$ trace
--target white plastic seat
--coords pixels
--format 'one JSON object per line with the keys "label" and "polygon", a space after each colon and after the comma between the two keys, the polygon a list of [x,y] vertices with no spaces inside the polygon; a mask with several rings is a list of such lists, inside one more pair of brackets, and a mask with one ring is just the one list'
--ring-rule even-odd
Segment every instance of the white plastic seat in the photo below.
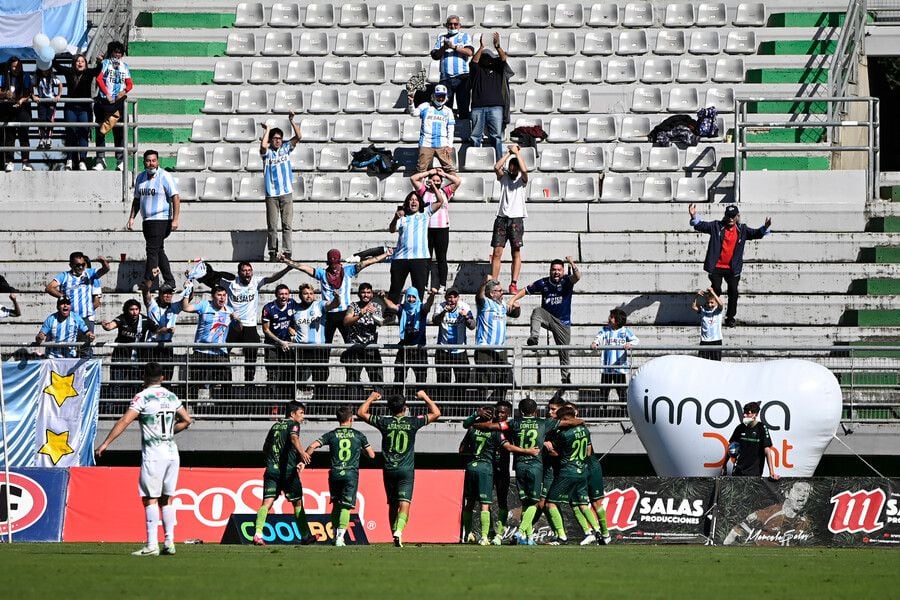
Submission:
{"label": "white plastic seat", "polygon": [[604,176],[600,199],[601,201],[618,202],[631,202],[633,199],[633,195],[630,176],[624,175],[609,175]]}
{"label": "white plastic seat", "polygon": [[600,172],[604,171],[606,167],[605,160],[605,154],[602,146],[596,145],[577,145],[575,152],[573,170],[576,172]]}
{"label": "white plastic seat", "polygon": [[393,56],[397,54],[397,42],[395,33],[392,31],[373,31],[368,34],[366,53],[370,56]]}
{"label": "white plastic seat", "polygon": [[[290,155],[291,166],[293,170],[300,172],[310,172],[315,171],[316,163],[315,148],[302,144],[293,150]],[[304,129],[304,139],[307,137]]]}
{"label": "white plastic seat", "polygon": [[321,76],[319,81],[323,84],[330,85],[344,85],[352,83],[352,68],[349,60],[329,60],[323,62]]}
{"label": "white plastic seat", "polygon": [[646,34],[644,30],[625,30],[620,33],[618,39],[618,47],[615,53],[621,56],[638,55],[647,53],[648,47]]}
{"label": "white plastic seat", "polygon": [[529,81],[528,74],[527,60],[522,58],[509,58],[507,61],[507,65],[514,74],[510,77],[509,82],[515,84],[525,83]]}
{"label": "white plastic seat", "polygon": [[179,192],[179,196],[180,200],[192,201],[197,199],[197,183],[195,177],[191,176],[180,176],[176,175],[174,176],[176,187]]}
{"label": "white plastic seat", "polygon": [[284,82],[290,84],[310,84],[316,82],[316,70],[314,60],[302,59],[300,60],[293,60],[289,61]]}
{"label": "white plastic seat", "polygon": [[591,6],[589,19],[587,25],[591,27],[617,27],[619,23],[619,9],[616,2],[605,2],[601,3],[596,3]]}
{"label": "white plastic seat", "polygon": [[570,31],[552,31],[548,34],[547,41],[547,45],[544,53],[549,56],[574,56],[577,52],[577,46],[575,33]]}
{"label": "white plastic seat", "polygon": [[579,3],[563,3],[555,5],[552,25],[556,28],[581,28],[584,18],[582,5]]}
{"label": "white plastic seat", "polygon": [[386,79],[386,71],[384,61],[380,59],[363,59],[356,62],[356,76],[353,82],[359,85],[380,85],[385,83]]}
{"label": "white plastic seat", "polygon": [[214,117],[202,117],[193,120],[190,140],[193,142],[217,142],[221,140],[222,136],[220,119]]}
{"label": "white plastic seat", "polygon": [[374,26],[382,28],[402,28],[406,25],[405,21],[403,5],[398,3],[390,4],[379,4],[376,8],[374,20]]}
{"label": "white plastic seat", "polygon": [[534,32],[526,32],[514,31],[510,33],[507,46],[506,51],[509,56],[534,56],[537,52],[537,46],[536,37]]}
{"label": "white plastic seat", "polygon": [[635,82],[637,78],[635,62],[632,58],[615,58],[608,61],[606,69],[606,83],[612,84],[631,83]]}
{"label": "white plastic seat", "polygon": [[679,30],[675,31],[660,30],[657,36],[654,51],[658,55],[679,55],[685,53],[685,41],[684,32]]}
{"label": "white plastic seat", "polygon": [[177,149],[175,168],[178,171],[201,171],[206,169],[206,156],[205,149],[201,146],[181,146]]}
{"label": "white plastic seat", "polygon": [[647,171],[675,171],[679,170],[679,153],[676,146],[671,145],[663,147],[651,147],[648,156]]}
{"label": "white plastic seat", "polygon": [[708,191],[706,179],[703,177],[696,177],[694,178],[682,177],[677,180],[675,190],[674,201],[679,202],[702,203],[708,202]]}
{"label": "white plastic seat", "polygon": [[302,25],[307,28],[330,28],[334,26],[335,22],[334,7],[330,2],[328,3],[316,3],[307,5],[305,17]]}
{"label": "white plastic seat", "polygon": [[339,31],[335,38],[335,45],[332,53],[337,56],[362,56],[365,52],[365,40],[362,31]]}
{"label": "white plastic seat", "polygon": [[257,176],[243,176],[240,180],[238,188],[237,201],[256,201],[265,199],[265,181],[263,177]]}
{"label": "white plastic seat", "polygon": [[585,34],[582,50],[582,54],[586,56],[608,56],[613,54],[613,45],[612,34],[608,31],[590,31]]}
{"label": "white plastic seat", "polygon": [[654,16],[653,7],[650,2],[628,2],[625,6],[622,24],[625,27],[640,28],[648,28],[653,26],[654,22]]}
{"label": "white plastic seat", "polygon": [[673,186],[671,177],[662,177],[653,176],[645,178],[643,192],[638,199],[643,202],[671,202],[673,199]]}
{"label": "white plastic seat", "polygon": [[393,114],[406,113],[408,106],[408,99],[405,91],[400,91],[393,89],[383,89],[379,91],[376,109],[378,113],[385,114]]}
{"label": "white plastic seat", "polygon": [[334,122],[334,127],[332,137],[332,141],[338,143],[355,143],[364,141],[363,124],[362,119],[350,117],[338,117]]}
{"label": "white plastic seat", "polygon": [[255,114],[268,112],[268,96],[266,90],[262,89],[243,89],[238,93],[237,113],[253,113]]}
{"label": "white plastic seat", "polygon": [[766,11],[764,3],[742,3],[737,6],[736,15],[732,25],[738,27],[762,27],[766,25]]}
{"label": "white plastic seat", "polygon": [[[403,203],[407,195],[410,193],[411,189],[408,178],[400,174],[395,174],[389,176],[383,180],[381,195],[381,199],[386,202]],[[453,198],[453,202],[458,199],[456,193]],[[464,184],[469,178],[464,178]]]}
{"label": "white plastic seat", "polygon": [[702,171],[714,169],[718,164],[715,146],[691,146],[686,149],[684,167],[685,171],[691,171],[695,170]]}
{"label": "white plastic seat", "polygon": [[219,60],[215,62],[213,78],[214,83],[219,84],[244,84],[244,79],[243,64],[238,60]]}
{"label": "white plastic seat", "polygon": [[344,199],[342,189],[342,178],[335,176],[315,176],[312,181],[311,191],[309,197],[310,201],[317,202],[327,202],[340,201]]}
{"label": "white plastic seat", "polygon": [[214,148],[209,168],[213,171],[234,172],[241,170],[242,166],[242,155],[240,147],[233,145],[227,145],[225,146],[218,146]]}
{"label": "white plastic seat", "polygon": [[348,90],[345,104],[344,111],[348,113],[374,113],[376,109],[375,91],[371,89],[355,89]]}
{"label": "white plastic seat", "polygon": [[304,200],[306,199],[306,187],[303,175],[300,173],[294,173],[292,179],[292,185],[293,189],[292,196],[295,201]]}
{"label": "white plastic seat", "polygon": [[409,116],[402,120],[401,125],[401,141],[405,143],[418,143],[421,131],[421,120],[416,117]]}
{"label": "white plastic seat", "polygon": [[733,113],[735,97],[734,89],[729,87],[711,87],[707,89],[704,105],[706,107],[715,107],[719,113]]}
{"label": "white plastic seat", "polygon": [[513,26],[513,20],[512,8],[508,3],[500,4],[489,3],[485,6],[482,21],[482,26],[489,29],[494,28],[508,28]]}
{"label": "white plastic seat", "polygon": [[437,84],[440,80],[440,62],[431,60],[428,65],[428,69],[427,82],[431,84]]}
{"label": "white plastic seat", "polygon": [[573,66],[572,75],[570,81],[577,84],[592,84],[601,82],[603,73],[602,62],[597,59],[581,59],[575,61]]}
{"label": "white plastic seat", "polygon": [[297,54],[301,56],[326,56],[329,51],[327,34],[323,31],[302,31],[300,35],[298,43]]}
{"label": "white plastic seat", "polygon": [[367,27],[370,23],[368,3],[360,2],[361,3],[342,4],[340,14],[339,27],[355,28]]}
{"label": "white plastic seat", "polygon": [[666,6],[663,22],[664,27],[678,28],[691,27],[695,24],[696,20],[694,5],[690,3],[671,3]]}
{"label": "white plastic seat", "polygon": [[560,98],[558,109],[559,113],[585,113],[590,112],[591,106],[591,102],[589,89],[585,88],[570,88],[568,87],[563,89]]}
{"label": "white plastic seat", "polygon": [[264,9],[262,3],[256,2],[252,3],[243,2],[236,4],[234,27],[249,27],[256,28],[264,26],[265,22],[264,13]]}
{"label": "white plastic seat", "polygon": [[543,172],[563,172],[571,170],[571,158],[568,148],[549,145],[543,148],[539,159],[538,166],[539,170]]}
{"label": "white plastic seat", "polygon": [[287,27],[294,28],[300,26],[300,21],[299,6],[295,3],[281,3],[279,2],[272,5],[269,23],[269,27]]}
{"label": "white plastic seat", "polygon": [[206,91],[202,112],[210,114],[219,113],[233,113],[233,96],[231,90],[214,90]]}
{"label": "white plastic seat", "polygon": [[590,143],[603,142],[603,143],[615,141],[618,137],[616,120],[613,115],[603,115],[589,118],[587,122],[584,141]]}
{"label": "white plastic seat", "polygon": [[401,38],[400,51],[400,56],[427,56],[430,54],[432,43],[428,32],[404,32]]}
{"label": "white plastic seat", "polygon": [[579,140],[579,130],[577,117],[554,117],[550,119],[547,131],[548,141],[555,143],[570,143]]}
{"label": "white plastic seat", "polygon": [[673,69],[671,60],[667,58],[655,58],[649,59],[644,62],[641,79],[642,83],[655,84],[671,83],[673,80]]}
{"label": "white plastic seat", "polygon": [[698,6],[697,13],[696,26],[701,27],[723,27],[727,25],[727,11],[725,3],[702,3]]}
{"label": "white plastic seat", "polygon": [[446,16],[458,16],[463,26],[464,27],[472,27],[476,26],[474,5],[470,3],[451,3],[447,5],[446,12]]}
{"label": "white plastic seat", "polygon": [[754,31],[730,31],[727,36],[724,51],[728,54],[754,54],[756,51],[756,40]]}
{"label": "white plastic seat", "polygon": [[527,3],[522,6],[521,17],[517,26],[527,28],[546,28],[550,26],[550,12],[548,4],[531,4]]}
{"label": "white plastic seat", "polygon": [[707,55],[718,54],[720,51],[719,35],[717,31],[711,30],[694,30],[691,34],[689,49],[690,53],[696,55]]}
{"label": "white plastic seat", "polygon": [[485,179],[479,176],[469,176],[463,179],[462,183],[453,196],[453,202],[483,202],[485,199]]}
{"label": "white plastic seat", "polygon": [[554,84],[565,83],[567,79],[566,65],[567,61],[564,59],[544,59],[539,62],[537,74],[535,78],[535,82],[545,84]]}
{"label": "white plastic seat", "polygon": [[585,202],[586,201],[590,202],[597,199],[597,190],[596,179],[592,177],[579,176],[581,177],[569,177],[565,182],[565,189],[562,197],[563,201]]}
{"label": "white plastic seat", "polygon": [[706,58],[682,58],[679,63],[677,75],[677,81],[680,83],[705,83],[708,79],[708,71]]}
{"label": "white plastic seat", "polygon": [[526,91],[523,112],[534,114],[550,114],[553,110],[553,94],[551,90],[538,88],[538,89],[533,88]]}
{"label": "white plastic seat", "polygon": [[691,88],[673,87],[670,91],[667,109],[669,112],[682,113],[695,113],[699,108],[699,95],[697,89]]}
{"label": "white plastic seat", "polygon": [[247,149],[246,156],[246,160],[244,168],[246,171],[254,173],[262,172],[264,169],[264,163],[259,151],[259,145],[255,144],[251,144]]}
{"label": "white plastic seat", "polygon": [[634,112],[661,112],[662,108],[662,96],[660,88],[652,87],[635,87],[633,91],[633,97],[631,109]]}
{"label": "white plastic seat", "polygon": [[340,112],[340,105],[339,96],[337,90],[331,89],[315,89],[311,94],[308,108],[308,112],[315,114],[334,114]]}
{"label": "white plastic seat", "polygon": [[559,178],[555,176],[550,176],[542,175],[529,177],[529,182],[528,197],[529,201],[537,201],[556,202],[561,200],[560,185]]}
{"label": "white plastic seat", "polygon": [[622,118],[621,129],[619,135],[619,140],[627,142],[647,142],[651,129],[652,129],[650,119],[643,116],[633,116],[629,115]]}
{"label": "white plastic seat", "polygon": [[468,147],[463,154],[463,168],[466,171],[479,172],[491,172],[497,160],[494,147]]}
{"label": "white plastic seat", "polygon": [[745,77],[744,60],[739,57],[727,57],[716,60],[712,81],[719,83],[742,83]]}
{"label": "white plastic seat", "polygon": [[228,56],[253,56],[257,54],[255,36],[252,31],[234,31],[229,33],[226,42],[226,47],[225,54]]}
{"label": "white plastic seat", "polygon": [[442,25],[441,10],[441,5],[436,3],[426,4],[417,4],[413,5],[412,16],[410,23],[412,27],[434,28]]}
{"label": "white plastic seat", "polygon": [[256,60],[251,63],[250,70],[250,74],[248,82],[252,84],[263,85],[267,85],[276,84],[280,82],[279,64],[277,60],[271,59],[269,60]]}
{"label": "white plastic seat", "polygon": [[643,165],[641,147],[634,145],[625,145],[619,144],[614,147],[610,167],[611,170],[617,172],[633,172],[642,171]]}
{"label": "white plastic seat", "polygon": [[257,127],[256,119],[250,117],[232,117],[227,122],[225,131],[224,140],[230,142],[247,142],[254,141],[260,138],[261,134],[261,129]]}
{"label": "white plastic seat", "polygon": [[213,176],[205,178],[204,189],[200,197],[200,201],[230,201],[234,199],[234,190],[232,180],[230,176]]}
{"label": "white plastic seat", "polygon": [[391,83],[403,85],[408,82],[411,76],[424,68],[422,60],[413,60],[404,59],[395,61],[393,75],[391,78]]}
{"label": "white plastic seat", "polygon": [[293,53],[293,41],[291,32],[287,31],[272,31],[266,34],[264,41],[264,47],[262,53],[265,56],[291,56]]}
{"label": "white plastic seat", "polygon": [[334,171],[346,171],[349,169],[350,157],[348,148],[330,145],[321,148],[319,155],[318,169],[323,172]]}
{"label": "white plastic seat", "polygon": [[347,196],[347,200],[352,201],[377,201],[379,197],[378,180],[379,179],[365,175],[358,175],[350,178]]}
{"label": "white plastic seat", "polygon": [[372,120],[368,139],[372,142],[381,142],[396,143],[400,141],[401,130],[400,123],[396,118],[379,117]]}

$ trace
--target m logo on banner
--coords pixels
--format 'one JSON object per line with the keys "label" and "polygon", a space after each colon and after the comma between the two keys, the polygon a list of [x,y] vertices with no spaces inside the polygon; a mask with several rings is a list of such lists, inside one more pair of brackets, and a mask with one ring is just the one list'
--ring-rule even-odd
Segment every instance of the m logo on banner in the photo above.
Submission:
{"label": "m logo on banner", "polygon": [[879,520],[886,501],[886,493],[881,488],[870,491],[862,490],[855,492],[846,491],[831,497],[830,502],[834,504],[828,528],[831,533],[857,533],[862,532],[871,533],[884,527],[884,523]]}
{"label": "m logo on banner", "polygon": [[624,490],[614,489],[607,492],[604,498],[604,507],[606,511],[609,529],[615,529],[623,531],[636,527],[638,522],[634,520],[635,508],[636,510],[640,496],[637,489],[632,486]]}

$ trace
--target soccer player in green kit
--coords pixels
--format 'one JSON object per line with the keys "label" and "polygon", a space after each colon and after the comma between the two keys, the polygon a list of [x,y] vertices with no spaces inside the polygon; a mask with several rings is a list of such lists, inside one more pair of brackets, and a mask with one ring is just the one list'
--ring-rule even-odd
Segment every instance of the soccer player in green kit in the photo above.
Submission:
{"label": "soccer player in green kit", "polygon": [[353,409],[348,406],[340,406],[335,414],[340,426],[312,442],[307,449],[307,454],[311,455],[318,448],[328,446],[330,452],[329,489],[332,505],[332,526],[334,533],[334,545],[340,547],[345,546],[344,536],[349,524],[350,512],[355,506],[359,479],[359,464],[362,451],[365,451],[371,460],[376,456],[364,434],[353,428]]}
{"label": "soccer player in green kit", "polygon": [[276,498],[282,493],[294,506],[294,513],[301,536],[300,545],[307,545],[316,543],[316,537],[311,534],[302,501],[303,491],[299,473],[310,460],[300,441],[299,428],[305,417],[305,405],[299,402],[291,401],[286,406],[285,417],[272,425],[266,438],[263,449],[266,459],[266,466],[263,478],[263,501],[258,511],[255,526],[254,545],[263,546],[265,542],[262,537],[266,517]]}
{"label": "soccer player in green kit", "polygon": [[416,434],[419,429],[438,420],[441,414],[439,408],[424,391],[420,390],[416,393],[417,398],[425,402],[427,409],[427,414],[413,417],[408,415],[405,398],[401,395],[392,395],[387,402],[390,416],[371,415],[370,411],[372,404],[381,398],[381,394],[373,391],[358,410],[357,416],[380,431],[382,435],[383,477],[393,535],[393,542],[396,547],[402,547],[402,533],[409,519],[409,510],[413,493],[415,469],[414,462],[414,450]]}
{"label": "soccer player in green kit", "polygon": [[[498,509],[497,514],[497,519],[493,526],[494,534],[490,542],[495,545],[501,545],[503,535],[506,529],[508,521],[508,495],[510,483],[510,469],[509,464],[510,454],[507,448],[501,446],[494,454],[493,486],[496,493]],[[463,426],[467,431],[478,419],[491,420],[494,416],[497,423],[505,423],[512,414],[512,404],[506,400],[498,400],[492,410],[488,408],[483,409],[474,413],[463,421]]]}

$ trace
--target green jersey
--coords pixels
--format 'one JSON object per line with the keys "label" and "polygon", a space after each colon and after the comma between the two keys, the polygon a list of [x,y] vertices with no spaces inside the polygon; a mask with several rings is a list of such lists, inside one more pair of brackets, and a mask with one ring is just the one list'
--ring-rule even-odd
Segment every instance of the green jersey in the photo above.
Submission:
{"label": "green jersey", "polygon": [[470,455],[470,459],[469,464],[478,463],[483,463],[493,466],[494,463],[501,448],[509,443],[502,435],[499,431],[485,431],[474,429],[468,429],[463,441],[463,447],[466,453]]}
{"label": "green jersey", "polygon": [[[508,421],[509,428],[506,432],[507,438],[522,449],[540,448],[543,452],[543,446],[548,434],[557,428],[559,424],[559,420],[532,416],[513,419]],[[535,456],[516,454],[516,464],[540,465],[543,463],[541,455]]]}
{"label": "green jersey", "polygon": [[362,450],[370,446],[366,436],[361,432],[349,426],[341,426],[323,435],[317,440],[320,445],[329,447],[331,461],[330,468],[333,474],[341,475],[358,470]]}
{"label": "green jersey", "polygon": [[588,449],[591,444],[590,433],[585,425],[577,426],[558,430],[555,441],[556,449],[560,456],[560,472],[575,470],[584,471],[587,467]]}
{"label": "green jersey", "polygon": [[429,423],[428,418],[424,415],[414,416],[371,416],[369,423],[382,433],[382,453],[384,460],[384,468],[388,470],[414,470],[414,451],[415,439],[417,431]]}
{"label": "green jersey", "polygon": [[292,436],[299,436],[299,423],[289,419],[281,419],[271,426],[262,449],[265,456],[267,470],[276,471],[284,473],[296,468],[299,456],[292,442]]}

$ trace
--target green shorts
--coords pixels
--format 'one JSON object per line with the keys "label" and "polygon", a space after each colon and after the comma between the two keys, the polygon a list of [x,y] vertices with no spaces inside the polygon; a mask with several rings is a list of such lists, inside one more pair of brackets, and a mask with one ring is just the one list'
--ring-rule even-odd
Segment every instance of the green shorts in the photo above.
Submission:
{"label": "green shorts", "polygon": [[542,484],[541,499],[545,499],[547,496],[556,476],[556,471],[552,466],[544,465],[543,468],[543,477]]}
{"label": "green shorts", "polygon": [[402,501],[411,502],[413,494],[415,472],[414,469],[405,469],[389,470],[385,469],[383,472],[383,479],[386,497],[389,505]]}
{"label": "green shorts", "polygon": [[592,456],[588,459],[588,477],[587,481],[589,498],[591,502],[603,499],[605,493],[602,468],[599,461],[596,457]]}
{"label": "green shorts", "polygon": [[328,481],[329,491],[333,505],[349,509],[353,509],[356,505],[356,501],[359,479],[358,471],[353,470],[351,471],[344,471],[343,474],[330,472]]}
{"label": "green shorts", "polygon": [[554,480],[547,495],[547,501],[554,504],[567,503],[571,505],[585,505],[589,503],[587,484],[587,475],[585,470],[579,469],[570,469],[559,472]]}
{"label": "green shorts", "polygon": [[520,463],[516,465],[516,479],[520,500],[524,501],[528,500],[535,503],[540,501],[544,487],[544,479],[545,473],[543,467],[540,463],[535,464]]}
{"label": "green shorts", "polygon": [[490,463],[475,461],[470,463],[466,466],[464,484],[464,495],[467,500],[472,500],[477,498],[481,504],[491,504],[493,501],[493,468]]}
{"label": "green shorts", "polygon": [[303,493],[302,483],[296,468],[290,468],[285,474],[280,471],[265,469],[263,480],[263,498],[276,498],[283,492],[286,499],[292,502],[302,499]]}

